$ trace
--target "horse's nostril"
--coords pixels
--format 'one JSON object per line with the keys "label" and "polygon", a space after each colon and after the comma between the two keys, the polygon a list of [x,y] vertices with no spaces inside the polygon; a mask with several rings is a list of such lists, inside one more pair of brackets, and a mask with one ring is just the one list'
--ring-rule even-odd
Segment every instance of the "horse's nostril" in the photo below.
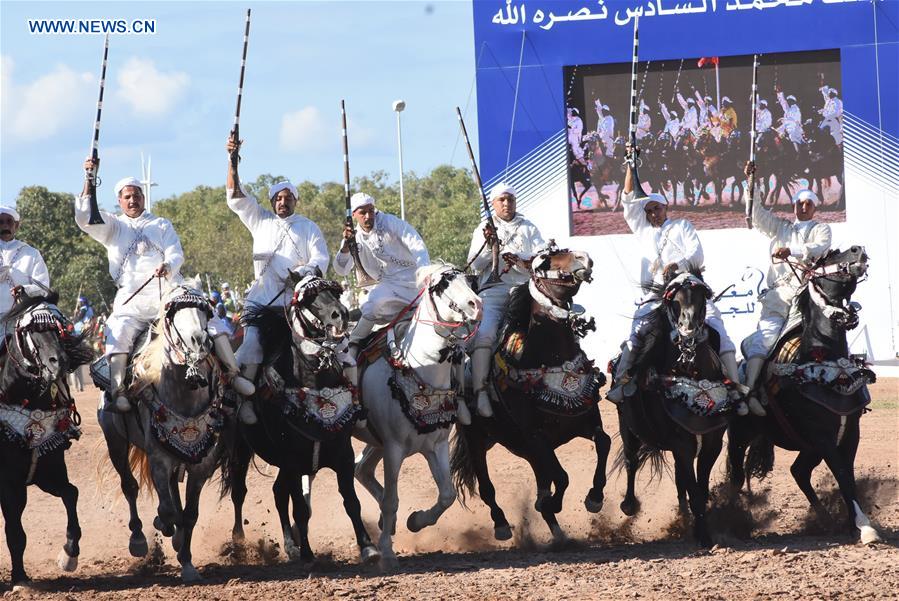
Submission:
{"label": "horse's nostril", "polygon": [[339,317],[339,313],[337,311],[333,311],[331,317],[333,318],[331,319],[336,319]]}

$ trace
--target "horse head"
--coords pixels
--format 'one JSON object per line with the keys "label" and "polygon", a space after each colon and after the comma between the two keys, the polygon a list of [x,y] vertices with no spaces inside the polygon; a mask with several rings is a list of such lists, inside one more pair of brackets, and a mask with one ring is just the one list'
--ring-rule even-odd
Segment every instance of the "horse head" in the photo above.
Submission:
{"label": "horse head", "polygon": [[554,240],[550,240],[548,246],[531,259],[529,268],[533,282],[539,291],[546,296],[556,305],[566,308],[570,306],[571,300],[577,293],[582,283],[592,281],[592,270],[593,262],[588,253],[557,248]]}
{"label": "horse head", "polygon": [[861,307],[858,303],[850,302],[851,297],[860,281],[867,277],[868,257],[864,246],[855,245],[844,251],[833,249],[806,271],[808,298],[821,313],[834,324],[845,329],[853,329],[858,323],[857,314]]}
{"label": "horse head", "polygon": [[472,289],[464,273],[451,264],[437,263],[418,269],[416,276],[418,287],[424,292],[432,313],[432,323],[419,319],[422,323],[431,323],[438,335],[452,343],[460,343],[474,335],[482,317],[483,305],[481,299]]}
{"label": "horse head", "polygon": [[13,325],[12,338],[8,344],[9,362],[20,375],[39,381],[44,389],[67,371],[70,363],[79,365],[89,360],[89,350],[83,349],[84,358],[70,358],[68,350],[76,350],[82,339],[69,333],[68,321],[54,304],[58,297],[54,292],[47,297],[35,297],[21,296],[5,318]]}
{"label": "horse head", "polygon": [[712,297],[712,291],[697,273],[683,272],[673,277],[666,285],[662,297],[663,305],[670,324],[680,338],[684,340],[694,338],[701,332],[705,322],[707,300]]}
{"label": "horse head", "polygon": [[295,285],[290,314],[291,326],[295,336],[298,334],[307,338],[339,340],[344,337],[347,331],[349,322],[349,311],[341,302],[340,297],[343,291],[342,287],[338,282],[324,279],[318,271],[316,274],[305,276]]}

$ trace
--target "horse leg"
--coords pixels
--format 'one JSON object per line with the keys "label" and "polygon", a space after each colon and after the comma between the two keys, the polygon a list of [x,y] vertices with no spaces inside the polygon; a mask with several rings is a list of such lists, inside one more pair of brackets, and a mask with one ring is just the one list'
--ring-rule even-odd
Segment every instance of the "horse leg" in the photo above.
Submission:
{"label": "horse leg", "polygon": [[384,485],[383,498],[381,502],[382,529],[379,541],[379,545],[382,555],[381,564],[387,568],[396,567],[398,563],[397,558],[392,546],[392,537],[395,532],[397,514],[399,502],[398,493],[398,478],[404,458],[404,450],[399,444],[389,443],[384,448]]}
{"label": "horse leg", "polygon": [[452,482],[449,461],[449,449],[448,440],[440,440],[431,451],[424,453],[431,473],[438,487],[438,497],[434,505],[426,511],[416,511],[410,514],[407,520],[407,528],[412,532],[418,532],[423,528],[435,524],[440,517],[453,503],[456,499],[457,494]]}
{"label": "horse leg", "polygon": [[245,534],[243,526],[243,506],[247,492],[246,480],[252,453],[249,447],[238,441],[232,451],[232,456],[229,461],[231,491],[230,495],[234,513],[234,521],[232,529],[232,542],[239,543],[245,541]]}
{"label": "horse leg", "polygon": [[[137,507],[137,500],[139,492],[139,486],[130,469],[128,459],[130,445],[127,440],[120,436],[114,429],[104,427],[103,430],[110,460],[120,479],[120,485],[129,507],[129,521],[128,526],[131,533],[129,541],[129,553],[134,557],[145,557],[148,552],[148,546],[146,538],[142,530],[142,524]],[[104,421],[101,417],[100,422],[104,426]]]}
{"label": "horse leg", "polygon": [[367,445],[360,454],[356,460],[355,465],[355,477],[380,505],[383,499],[384,489],[378,481],[375,475],[375,470],[379,461],[384,458],[383,449],[371,445]]}
{"label": "horse leg", "polygon": [[[175,528],[180,518],[177,508],[180,503],[175,503],[171,486],[174,469],[165,459],[158,459],[154,462],[151,458],[150,463],[151,475],[158,498],[157,515],[154,521],[154,527],[167,537],[172,537],[175,532]],[[156,453],[161,453],[162,449],[156,448]],[[175,493],[177,497],[177,488]]]}
{"label": "horse leg", "polygon": [[746,431],[739,422],[733,421],[728,430],[728,461],[729,481],[731,489],[731,494],[736,495],[741,489],[746,479],[744,465],[746,451],[749,441],[747,440]]}
{"label": "horse leg", "polygon": [[27,487],[23,484],[18,484],[7,481],[0,483],[0,503],[5,523],[4,528],[6,541],[10,556],[12,569],[11,574],[11,582],[13,586],[29,583],[30,579],[25,571],[23,558],[27,541],[27,537],[22,524],[22,517],[27,501]]}
{"label": "horse leg", "polygon": [[882,541],[878,533],[862,510],[858,502],[855,485],[854,468],[854,463],[860,436],[859,428],[860,418],[860,412],[852,416],[841,418],[845,420],[841,425],[844,429],[842,439],[838,441],[836,447],[829,446],[824,455],[824,459],[838,483],[840,490],[848,509],[849,517],[854,526],[860,533],[860,539],[863,544],[867,544]]}
{"label": "horse leg", "polygon": [[315,558],[308,539],[309,527],[309,522],[311,518],[311,506],[306,500],[302,490],[302,477],[289,478],[288,482],[290,498],[293,506],[293,535],[299,539],[300,549],[300,554],[303,561],[309,563],[313,562]]}
{"label": "horse leg", "polygon": [[701,491],[694,472],[693,459],[695,455],[695,445],[691,440],[690,444],[682,445],[686,448],[679,448],[673,452],[676,473],[680,472],[683,480],[687,487],[690,508],[694,523],[693,529],[695,538],[702,547],[711,547],[711,541],[708,531],[705,512],[706,506],[706,498]]}
{"label": "horse leg", "polygon": [[291,471],[288,475],[288,470],[280,468],[278,474],[272,486],[272,491],[275,505],[278,515],[284,541],[284,550],[290,560],[301,559],[301,552],[298,546],[299,542],[291,526],[289,509],[290,497],[290,484],[289,480],[292,478],[299,478],[299,474]]}
{"label": "horse leg", "polygon": [[460,435],[466,436],[467,440],[469,458],[478,483],[478,493],[483,502],[490,508],[490,514],[494,524],[494,536],[496,540],[508,540],[512,538],[512,529],[503,511],[496,501],[496,490],[489,474],[487,459],[487,447],[483,439],[469,435],[470,429],[465,427]]}
{"label": "horse leg", "polygon": [[177,528],[176,537],[181,539],[177,554],[177,558],[181,566],[181,573],[182,581],[186,583],[196,582],[202,580],[202,576],[192,563],[192,555],[191,550],[192,534],[198,519],[200,496],[209,474],[201,472],[198,468],[198,472],[188,471],[184,508],[182,512],[180,523]]}
{"label": "horse leg", "polygon": [[592,438],[594,442],[597,462],[593,478],[593,486],[588,492],[584,502],[586,510],[592,513],[597,513],[601,510],[604,499],[604,488],[606,484],[606,474],[607,460],[611,445],[611,439],[604,431],[601,424],[595,427]]}
{"label": "horse leg", "polygon": [[337,461],[335,470],[339,492],[342,498],[345,511],[351,521],[360,551],[360,556],[362,563],[369,564],[379,560],[381,554],[373,544],[361,517],[361,505],[354,486],[354,460],[352,447],[350,441],[346,440],[344,449],[340,451],[341,455]]}
{"label": "horse leg", "polygon": [[77,513],[78,490],[69,480],[65,463],[64,452],[60,450],[44,458],[44,463],[37,472],[34,482],[41,490],[53,496],[61,498],[67,514],[66,541],[57,559],[58,566],[64,571],[71,572],[77,568],[80,551],[79,542],[82,534]]}
{"label": "horse leg", "polygon": [[618,411],[620,435],[627,479],[627,485],[625,496],[620,505],[621,511],[627,516],[634,516],[640,511],[640,503],[635,494],[635,480],[638,467],[638,452],[640,445],[640,441],[628,427],[622,408],[619,406]]}
{"label": "horse leg", "polygon": [[699,501],[701,504],[704,522],[706,509],[708,504],[709,494],[710,476],[715,463],[720,455],[723,445],[723,431],[714,432],[697,437],[697,443],[701,445],[698,454],[696,463],[697,489],[700,496]]}
{"label": "horse leg", "polygon": [[813,510],[821,517],[825,517],[827,513],[811,483],[811,476],[814,469],[819,465],[823,458],[820,454],[812,451],[801,450],[791,466],[790,471],[795,481],[808,500]]}
{"label": "horse leg", "polygon": [[678,512],[680,516],[687,516],[690,512],[687,492],[689,485],[689,478],[683,470],[677,468],[677,464],[675,467],[675,480],[678,505]]}

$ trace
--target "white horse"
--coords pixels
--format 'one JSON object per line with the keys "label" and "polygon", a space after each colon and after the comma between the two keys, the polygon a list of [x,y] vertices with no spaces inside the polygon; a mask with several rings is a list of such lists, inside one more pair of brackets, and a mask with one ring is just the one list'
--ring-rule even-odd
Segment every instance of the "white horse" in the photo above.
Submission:
{"label": "white horse", "polygon": [[[451,265],[437,264],[418,269],[417,276],[421,299],[402,340],[395,340],[392,328],[387,333],[389,359],[381,355],[364,371],[360,385],[362,401],[368,413],[367,427],[355,430],[354,435],[367,444],[356,463],[356,477],[380,504],[382,533],[379,541],[383,566],[392,567],[398,563],[392,545],[398,507],[398,478],[403,461],[415,453],[424,454],[439,490],[437,501],[430,509],[412,512],[407,521],[408,530],[415,532],[435,523],[457,498],[451,479],[448,442],[450,425],[455,416],[456,404],[464,402],[462,394],[464,342],[474,334],[482,316],[481,298],[472,291],[463,273]],[[375,478],[375,466],[384,458],[384,487]],[[411,422],[415,417],[419,421],[417,426]],[[404,397],[403,405],[395,396]]]}
{"label": "white horse", "polygon": [[[180,564],[183,582],[192,582],[202,579],[191,559],[191,536],[198,517],[200,495],[204,485],[215,470],[222,443],[218,434],[223,420],[220,404],[222,389],[219,365],[211,354],[212,342],[207,333],[207,322],[212,314],[210,306],[194,283],[193,287],[183,285],[175,288],[164,297],[156,330],[158,335],[134,360],[134,382],[129,391],[134,409],[122,415],[98,410],[98,420],[103,431],[112,463],[121,478],[122,490],[129,504],[131,538],[128,546],[131,554],[138,557],[145,556],[148,550],[137,508],[138,485],[129,466],[129,458],[141,474],[141,486],[150,478],[158,499],[157,515],[153,524],[164,536],[171,537]],[[181,501],[178,482],[186,471],[187,477],[185,500]]]}

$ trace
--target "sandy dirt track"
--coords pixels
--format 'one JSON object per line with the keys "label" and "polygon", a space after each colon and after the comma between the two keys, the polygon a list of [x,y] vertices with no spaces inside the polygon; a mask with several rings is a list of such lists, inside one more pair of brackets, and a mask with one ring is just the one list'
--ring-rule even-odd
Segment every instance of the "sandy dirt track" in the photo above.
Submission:
{"label": "sandy dirt track", "polygon": [[[94,389],[78,395],[86,432],[66,455],[71,479],[80,488],[79,512],[82,529],[80,567],[72,574],[61,574],[54,560],[63,542],[65,517],[61,502],[31,487],[24,525],[29,538],[25,559],[34,587],[9,591],[10,570],[5,538],[0,532],[0,593],[4,598],[77,599],[432,599],[794,599],[899,598],[899,380],[884,379],[872,388],[874,411],[864,416],[856,469],[865,509],[885,541],[865,548],[847,534],[844,511],[829,473],[820,466],[813,480],[832,508],[833,522],[823,525],[809,518],[806,502],[787,471],[795,454],[779,450],[774,475],[755,486],[751,509],[757,528],[748,539],[741,521],[720,511],[710,514],[717,544],[711,551],[698,549],[677,517],[673,479],[650,483],[644,475],[637,487],[644,507],[637,517],[627,520],[618,508],[624,489],[624,477],[611,473],[602,513],[591,515],[582,507],[595,463],[591,442],[580,440],[563,447],[558,453],[572,480],[559,520],[573,541],[560,547],[551,545],[548,529],[533,509],[535,486],[527,464],[498,448],[488,456],[501,503],[515,529],[512,542],[495,542],[489,514],[480,499],[469,500],[469,511],[457,503],[432,527],[414,536],[405,529],[405,518],[412,510],[431,505],[437,492],[422,458],[408,460],[402,473],[396,545],[401,567],[392,574],[357,565],[357,552],[332,472],[321,472],[315,483],[310,539],[318,558],[311,566],[286,561],[270,490],[274,471],[260,463],[261,474],[252,471],[245,509],[247,544],[239,549],[230,545],[231,501],[219,501],[216,480],[204,492],[199,522],[193,542],[194,561],[206,580],[199,585],[183,586],[169,540],[160,539],[151,526],[156,502],[147,496],[141,498],[141,514],[151,547],[151,558],[137,561],[128,555],[127,507],[109,465],[93,411],[97,397]],[[369,494],[357,486],[370,534],[377,537],[377,509]],[[614,410],[603,402],[604,428],[613,438],[612,458],[619,448]],[[722,453],[713,473],[713,484],[723,481],[725,457]]]}

